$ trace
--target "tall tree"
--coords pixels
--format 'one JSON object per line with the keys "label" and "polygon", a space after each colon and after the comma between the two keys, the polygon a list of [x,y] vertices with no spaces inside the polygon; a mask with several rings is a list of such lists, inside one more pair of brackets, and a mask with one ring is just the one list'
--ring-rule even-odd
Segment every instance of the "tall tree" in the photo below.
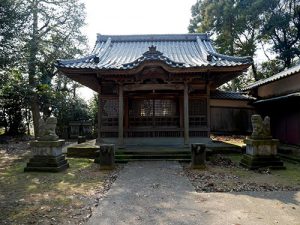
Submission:
{"label": "tall tree", "polygon": [[85,14],[85,5],[78,0],[26,0],[23,9],[28,16],[28,25],[25,30],[22,37],[24,42],[24,47],[25,53],[24,61],[28,75],[29,85],[32,91],[31,109],[33,118],[35,136],[38,136],[38,123],[40,116],[40,108],[38,102],[38,86],[42,84],[46,80],[48,84],[55,74],[54,61],[60,57],[64,58],[73,57],[77,54],[80,54],[85,44],[86,38],[82,34],[80,29],[84,26]]}
{"label": "tall tree", "polygon": [[278,55],[278,59],[284,61],[284,67],[290,67],[292,64],[294,59],[300,56],[300,0],[267,0],[265,1],[269,6],[269,8],[262,16],[263,25],[261,31],[261,36],[264,41],[272,44],[272,48]]}
{"label": "tall tree", "polygon": [[[257,38],[259,34],[260,21],[259,16],[261,12],[268,6],[261,0],[252,1],[254,0],[199,0],[192,8],[192,17],[189,29],[190,32],[208,32],[212,34],[218,51],[224,54],[244,56],[248,55],[249,56],[254,57],[257,47]],[[240,81],[235,79],[232,83],[232,90],[236,90]],[[257,80],[256,68],[253,64],[254,79]]]}
{"label": "tall tree", "polygon": [[2,81],[6,80],[2,84],[0,91],[0,125],[5,127],[6,134],[11,135],[15,135],[20,134],[25,132],[25,126],[24,122],[27,115],[28,117],[28,110],[29,95],[26,83],[27,81],[23,77],[20,70],[13,69],[4,73]]}
{"label": "tall tree", "polygon": [[0,7],[0,53],[1,51],[0,58],[0,71],[3,71],[14,64],[17,60],[18,54],[16,54],[18,43],[16,41],[19,31],[21,31],[23,22],[21,22],[25,17],[19,9],[22,7],[22,2],[14,0],[1,0]]}

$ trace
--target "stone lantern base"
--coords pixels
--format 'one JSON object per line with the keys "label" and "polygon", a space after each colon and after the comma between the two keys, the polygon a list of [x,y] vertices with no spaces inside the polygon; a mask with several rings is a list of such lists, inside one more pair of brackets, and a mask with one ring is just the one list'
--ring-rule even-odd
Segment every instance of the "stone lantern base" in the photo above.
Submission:
{"label": "stone lantern base", "polygon": [[68,168],[70,166],[62,153],[62,147],[64,144],[64,140],[58,140],[56,141],[34,141],[30,143],[30,145],[32,150],[33,156],[29,161],[24,169],[25,172],[31,171],[42,172],[57,172],[62,171]]}
{"label": "stone lantern base", "polygon": [[277,146],[279,141],[276,139],[267,139],[261,140],[251,139],[247,139],[244,141],[246,144],[246,153],[239,164],[243,166],[250,169],[256,169],[266,167],[273,169],[285,169],[285,165],[284,167],[282,160],[277,156]]}

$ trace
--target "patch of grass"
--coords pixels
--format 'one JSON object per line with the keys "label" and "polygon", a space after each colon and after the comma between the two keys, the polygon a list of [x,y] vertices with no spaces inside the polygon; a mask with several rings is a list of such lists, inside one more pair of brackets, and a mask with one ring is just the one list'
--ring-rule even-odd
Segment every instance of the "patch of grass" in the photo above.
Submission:
{"label": "patch of grass", "polygon": [[285,165],[287,169],[286,170],[282,170],[272,171],[272,175],[273,174],[278,177],[287,184],[292,184],[299,185],[300,187],[300,164],[295,164],[288,162],[284,162]]}
{"label": "patch of grass", "polygon": [[82,159],[68,158],[70,168],[65,171],[58,173],[23,172],[25,166],[28,158],[23,160],[16,162],[0,171],[0,212],[0,221],[5,221],[14,224],[20,224],[35,223],[43,218],[47,221],[54,217],[54,223],[58,224],[67,218],[71,221],[73,213],[85,214],[89,213],[88,209],[83,209],[86,205],[104,183],[104,181],[109,172],[99,170],[98,165],[94,164],[92,159]]}

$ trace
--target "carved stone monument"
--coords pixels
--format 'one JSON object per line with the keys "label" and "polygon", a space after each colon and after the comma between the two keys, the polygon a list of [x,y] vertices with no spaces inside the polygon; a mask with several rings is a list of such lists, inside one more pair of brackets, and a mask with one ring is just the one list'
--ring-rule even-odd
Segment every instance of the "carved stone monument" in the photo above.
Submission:
{"label": "carved stone monument", "polygon": [[279,142],[277,139],[272,139],[270,125],[270,119],[267,115],[263,121],[261,116],[257,114],[252,115],[251,119],[253,131],[250,137],[244,140],[246,147],[246,153],[240,163],[241,165],[250,169],[256,169],[264,167],[268,167],[272,169],[285,169],[283,163],[277,155],[277,146]]}
{"label": "carved stone monument", "polygon": [[58,172],[66,169],[70,166],[62,153],[62,148],[64,144],[65,140],[59,140],[59,139],[55,132],[57,121],[56,117],[50,117],[45,121],[40,118],[39,125],[39,136],[36,140],[31,142],[30,144],[32,151],[33,157],[29,161],[24,169],[25,172],[30,171],[53,172]]}

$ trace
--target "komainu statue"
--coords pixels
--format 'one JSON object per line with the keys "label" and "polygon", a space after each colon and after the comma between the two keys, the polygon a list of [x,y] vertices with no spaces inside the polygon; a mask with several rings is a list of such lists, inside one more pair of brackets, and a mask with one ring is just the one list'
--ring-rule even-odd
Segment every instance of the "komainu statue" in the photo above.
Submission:
{"label": "komainu statue", "polygon": [[266,116],[263,121],[261,115],[255,114],[253,115],[252,115],[251,119],[253,130],[251,137],[253,139],[272,139],[270,127],[270,118],[267,116]]}
{"label": "komainu statue", "polygon": [[38,140],[41,141],[55,141],[59,139],[57,135],[56,134],[56,130],[55,132],[57,122],[57,118],[55,117],[50,117],[45,120],[47,121],[45,121],[42,119],[40,119],[39,124],[39,136]]}

